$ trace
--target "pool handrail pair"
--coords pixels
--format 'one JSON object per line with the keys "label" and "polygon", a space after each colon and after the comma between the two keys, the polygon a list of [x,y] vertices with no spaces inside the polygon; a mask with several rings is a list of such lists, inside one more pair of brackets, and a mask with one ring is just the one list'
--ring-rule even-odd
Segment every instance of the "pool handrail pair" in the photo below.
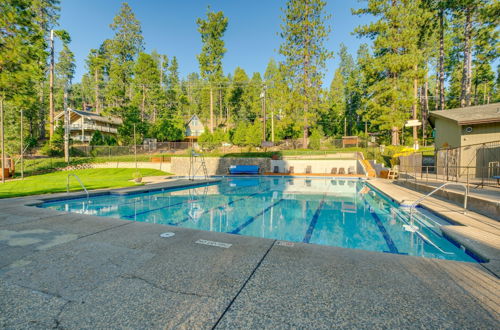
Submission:
{"label": "pool handrail pair", "polygon": [[462,186],[465,190],[464,203],[464,209],[463,214],[466,214],[467,208],[467,202],[469,190],[468,185],[462,183],[456,182],[446,182],[441,185],[429,193],[418,199],[410,205],[410,211],[409,209],[410,217],[410,223],[412,223],[412,217],[413,211],[423,200],[432,195],[439,190],[445,187],[445,186],[453,184]]}
{"label": "pool handrail pair", "polygon": [[89,193],[84,185],[80,179],[77,175],[73,173],[69,173],[67,177],[67,193],[69,193],[69,189],[70,179],[71,176],[75,177],[76,179],[79,183],[85,192],[87,196],[87,199],[89,199]]}

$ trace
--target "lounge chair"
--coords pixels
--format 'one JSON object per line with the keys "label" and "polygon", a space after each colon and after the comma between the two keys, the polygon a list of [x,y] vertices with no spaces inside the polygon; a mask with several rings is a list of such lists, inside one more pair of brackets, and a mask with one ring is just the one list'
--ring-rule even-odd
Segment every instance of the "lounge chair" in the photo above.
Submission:
{"label": "lounge chair", "polygon": [[348,169],[348,174],[355,174],[355,171],[353,166],[350,166]]}
{"label": "lounge chair", "polygon": [[335,167],[334,166],[331,170],[331,174],[335,174],[333,175],[337,174],[337,168]]}
{"label": "lounge chair", "polygon": [[342,166],[340,169],[339,167],[339,171],[338,174],[345,174],[345,170]]}
{"label": "lounge chair", "polygon": [[387,179],[392,180],[394,180],[398,178],[399,174],[399,169],[398,165],[395,165],[394,167],[389,170],[388,174]]}
{"label": "lounge chair", "polygon": [[295,173],[294,172],[294,166],[290,166],[289,169],[288,173],[291,174]]}
{"label": "lounge chair", "polygon": [[306,175],[307,174],[311,174],[312,172],[312,167],[309,165],[308,165],[305,170]]}
{"label": "lounge chair", "polygon": [[273,174],[274,173],[279,173],[279,166],[274,166]]}

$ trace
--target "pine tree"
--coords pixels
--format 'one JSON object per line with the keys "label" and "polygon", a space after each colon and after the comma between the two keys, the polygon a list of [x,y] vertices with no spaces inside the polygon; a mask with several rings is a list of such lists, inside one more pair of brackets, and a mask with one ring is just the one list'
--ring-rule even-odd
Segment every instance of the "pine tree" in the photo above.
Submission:
{"label": "pine tree", "polygon": [[422,8],[421,1],[400,0],[369,0],[367,8],[354,11],[355,14],[370,14],[380,17],[378,21],[358,28],[354,31],[359,35],[374,38],[374,57],[371,62],[372,68],[377,73],[377,78],[369,88],[370,98],[366,105],[371,108],[372,122],[378,124],[381,129],[391,129],[391,144],[396,145],[400,144],[399,131],[412,112],[416,114],[415,80],[423,74],[418,69],[418,65],[421,64],[422,52],[419,48],[421,27],[424,21],[428,18],[429,12]]}
{"label": "pine tree", "polygon": [[135,99],[140,109],[140,117],[142,121],[150,118],[152,114],[152,109],[154,105],[155,97],[160,89],[160,72],[157,64],[150,54],[140,52],[134,67],[134,84],[136,91],[136,97]]}
{"label": "pine tree", "polygon": [[56,103],[61,110],[63,110],[64,99],[64,95],[65,91],[70,92],[71,90],[71,84],[74,77],[76,67],[75,62],[75,58],[73,52],[69,48],[68,44],[64,42],[62,50],[58,53],[58,60],[55,66],[56,79],[58,90],[55,94],[59,96]]}
{"label": "pine tree", "polygon": [[[343,109],[338,109],[343,111],[343,117],[345,118],[345,122],[353,123],[357,122],[357,115],[356,111],[359,105],[356,100],[354,92],[356,80],[355,74],[355,66],[354,61],[352,57],[349,53],[346,46],[341,43],[340,48],[338,55],[340,60],[339,65],[340,74],[342,75],[342,82],[343,86],[338,86],[344,94]],[[344,128],[343,135],[349,135],[349,130]]]}
{"label": "pine tree", "polygon": [[[46,57],[45,48],[46,44],[43,38],[43,31],[35,19],[36,14],[30,0],[18,0],[16,1],[0,1],[0,100],[3,104],[5,116],[5,130],[6,148],[8,153],[18,153],[19,135],[20,109],[24,109],[30,119],[35,119],[39,110],[38,99],[38,82],[43,79],[43,70]],[[29,122],[29,131],[34,133],[36,126],[36,120]]]}
{"label": "pine tree", "polygon": [[249,82],[249,78],[244,69],[237,67],[234,72],[231,85],[230,84],[228,95],[228,104],[230,108],[230,116],[235,122],[248,121],[251,117],[248,108],[245,103],[245,91],[247,86]]}
{"label": "pine tree", "polygon": [[180,83],[179,73],[178,69],[179,69],[177,58],[174,56],[172,59],[168,68],[167,81],[167,95],[166,93],[167,101],[167,106],[171,111],[176,113],[181,114],[181,99],[182,93]]}
{"label": "pine tree", "polygon": [[283,127],[283,123],[290,118],[291,114],[292,102],[289,102],[289,95],[290,97],[289,89],[282,71],[277,62],[272,58],[268,63],[264,76],[264,79],[267,85],[267,111],[272,117],[271,124],[271,141],[274,142],[278,136],[277,132]]}
{"label": "pine tree", "polygon": [[106,44],[110,55],[109,81],[106,87],[106,96],[108,103],[116,107],[124,105],[131,97],[132,91],[131,81],[133,72],[134,62],[138,55],[144,49],[142,32],[140,23],[136,18],[130,7],[127,3],[123,3],[117,16],[114,17],[113,22],[110,26],[115,33],[114,37]]}
{"label": "pine tree", "polygon": [[310,112],[319,102],[323,73],[326,61],[334,55],[323,46],[331,30],[326,23],[330,16],[325,14],[326,2],[321,0],[288,0],[283,11],[283,22],[280,35],[283,40],[278,52],[286,58],[283,64],[286,69],[287,78],[291,81],[294,89],[299,97],[299,101],[302,105],[303,125],[303,147],[307,146]]}
{"label": "pine tree", "polygon": [[[24,112],[30,124],[30,132],[32,136],[39,135],[43,140],[45,137],[45,127],[47,112],[46,88],[46,84],[48,77],[49,65],[47,61],[49,56],[49,52],[45,51],[39,60],[39,65],[43,71],[43,76],[38,81],[37,91],[39,95],[38,104],[38,109],[32,109]],[[59,8],[60,0],[31,0],[31,7],[34,13],[33,21],[39,28],[43,35],[43,41],[41,45],[46,51],[49,47],[48,43],[50,32],[58,23],[60,7]]]}
{"label": "pine tree", "polygon": [[225,17],[222,11],[216,12],[212,12],[209,7],[207,11],[207,19],[205,20],[199,18],[196,22],[198,26],[198,31],[201,35],[203,45],[202,47],[202,51],[197,57],[199,62],[201,75],[203,79],[208,80],[209,84],[210,98],[210,123],[209,128],[211,133],[213,133],[214,127],[214,115],[213,110],[214,106],[213,97],[213,85],[219,81],[220,81],[223,75],[222,64],[222,59],[226,51],[222,37],[223,37],[228,25],[228,18]]}
{"label": "pine tree", "polygon": [[87,67],[89,71],[89,76],[93,76],[92,82],[92,86],[94,90],[94,95],[93,99],[94,103],[94,108],[97,113],[100,113],[101,109],[101,91],[103,83],[104,77],[104,72],[107,62],[105,55],[105,49],[102,45],[99,49],[91,49],[87,58],[86,63]]}
{"label": "pine tree", "polygon": [[322,131],[329,136],[335,136],[339,137],[347,134],[343,130],[342,123],[346,117],[346,110],[347,106],[345,88],[344,76],[341,69],[339,67],[335,72],[330,87],[329,92],[327,95],[327,101],[328,105],[326,109],[320,114],[320,118],[318,124],[322,127]]}

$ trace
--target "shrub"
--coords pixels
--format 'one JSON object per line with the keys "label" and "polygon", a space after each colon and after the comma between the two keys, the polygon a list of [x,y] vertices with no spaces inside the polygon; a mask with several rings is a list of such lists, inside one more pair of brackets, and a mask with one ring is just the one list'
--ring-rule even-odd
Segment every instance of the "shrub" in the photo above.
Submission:
{"label": "shrub", "polygon": [[252,125],[248,126],[247,133],[245,139],[245,145],[252,147],[256,147],[261,145],[262,137],[262,124],[258,121],[257,121]]}
{"label": "shrub", "polygon": [[225,142],[229,141],[229,137],[228,134],[221,129],[217,129],[212,133],[211,133],[206,129],[204,133],[198,138],[198,141],[203,148],[212,150],[222,145],[223,142]]}
{"label": "shrub", "polygon": [[60,146],[53,144],[49,143],[51,142],[46,142],[42,147],[40,150],[40,152],[43,156],[44,155],[52,157],[58,157],[63,156],[64,152],[62,148]]}
{"label": "shrub", "polygon": [[77,148],[71,147],[70,150],[70,156],[73,157],[86,157],[86,154],[82,150]]}
{"label": "shrub", "polygon": [[323,138],[323,134],[321,130],[318,128],[314,128],[316,129],[313,129],[311,134],[309,138],[309,148],[316,150],[319,150],[321,146],[321,139]]}
{"label": "shrub", "polygon": [[232,143],[239,146],[244,146],[246,141],[247,128],[247,124],[245,122],[241,122],[236,128],[233,133],[232,139]]}
{"label": "shrub", "polygon": [[104,145],[104,138],[101,132],[99,131],[95,131],[92,135],[90,142],[91,147],[92,146],[95,146]]}

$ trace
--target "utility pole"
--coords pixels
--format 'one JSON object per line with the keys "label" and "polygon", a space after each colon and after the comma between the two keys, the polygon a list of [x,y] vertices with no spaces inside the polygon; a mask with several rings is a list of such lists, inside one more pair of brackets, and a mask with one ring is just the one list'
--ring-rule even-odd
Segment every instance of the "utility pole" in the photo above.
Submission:
{"label": "utility pole", "polygon": [[135,167],[137,171],[137,153],[136,136],[136,125],[134,122],[133,126],[133,130],[134,146],[134,151]]}
{"label": "utility pole", "polygon": [[50,57],[49,80],[49,137],[52,138],[54,131],[54,116],[55,118],[54,109],[54,30],[50,30]]}
{"label": "utility pole", "polygon": [[[417,108],[418,88],[418,81],[415,77],[414,81],[413,91],[414,89],[414,99],[412,109],[412,114],[413,120],[417,120]],[[413,126],[413,139],[414,149],[417,150],[419,149],[418,132],[418,126]],[[417,71],[417,65],[415,65],[415,71]]]}
{"label": "utility pole", "polygon": [[262,100],[263,122],[263,139],[262,139],[265,143],[266,139],[266,99],[266,87],[264,84],[263,91],[260,96],[261,96]]}
{"label": "utility pole", "polygon": [[68,88],[67,83],[66,81],[64,88],[64,100],[63,104],[64,108],[64,149],[65,161],[68,165],[70,160],[69,149],[69,117],[67,101],[68,93]]}
{"label": "utility pole", "polygon": [[271,140],[274,144],[274,108],[271,113],[272,113],[271,122]]}
{"label": "utility pole", "polygon": [[214,129],[213,106],[213,91],[212,84],[210,81],[210,133],[213,133]]}
{"label": "utility pole", "polygon": [[21,119],[20,117],[21,123],[20,121],[21,128],[20,126],[21,135],[20,142],[21,148],[20,146],[21,156],[21,179],[24,179],[24,147],[23,143],[24,137],[23,116],[23,111],[22,109],[20,113],[21,115]]}
{"label": "utility pole", "polygon": [[[95,110],[98,115],[100,113],[99,90],[99,69],[96,65],[94,74],[95,84]],[[82,109],[85,111],[86,110],[86,106]],[[98,57],[97,53],[96,55],[96,59]]]}
{"label": "utility pole", "polygon": [[0,132],[1,138],[0,136],[1,146],[1,165],[2,179],[2,183],[6,182],[5,181],[5,167],[6,161],[5,156],[4,135],[4,119],[3,104],[4,98],[0,96]]}

